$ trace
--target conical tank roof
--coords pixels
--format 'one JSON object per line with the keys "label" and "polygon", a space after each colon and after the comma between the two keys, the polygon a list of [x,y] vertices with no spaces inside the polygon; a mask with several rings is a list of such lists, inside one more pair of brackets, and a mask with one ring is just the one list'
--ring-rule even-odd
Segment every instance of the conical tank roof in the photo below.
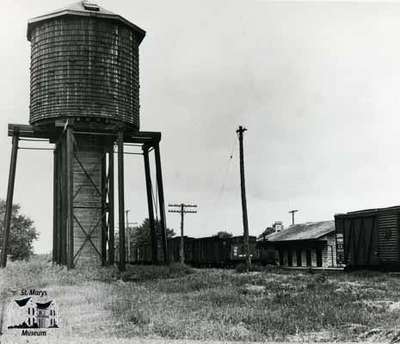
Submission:
{"label": "conical tank roof", "polygon": [[79,1],[68,6],[34,18],[30,19],[28,22],[27,34],[27,38],[30,42],[31,38],[31,32],[34,27],[40,22],[63,16],[82,16],[95,17],[99,18],[112,20],[121,22],[130,27],[133,31],[137,32],[139,39],[139,44],[143,39],[146,32],[142,29],[126,19],[119,15],[105,9],[101,7],[94,3],[91,3],[87,1]]}

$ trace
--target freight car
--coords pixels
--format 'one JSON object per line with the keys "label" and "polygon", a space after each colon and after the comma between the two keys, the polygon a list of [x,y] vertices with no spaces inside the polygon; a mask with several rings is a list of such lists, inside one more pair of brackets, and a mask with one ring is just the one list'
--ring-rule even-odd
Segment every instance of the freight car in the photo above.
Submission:
{"label": "freight car", "polygon": [[[181,238],[182,237],[178,236],[177,237],[171,238],[168,239],[168,245],[169,261],[172,262],[179,262],[180,260],[180,248]],[[193,241],[196,240],[195,238],[184,236],[184,253],[185,263],[188,263],[187,264],[193,260]]]}
{"label": "freight car", "polygon": [[[243,236],[230,237],[210,236],[211,237],[196,238],[184,237],[184,249],[185,263],[197,267],[233,267],[242,262],[244,262],[244,240]],[[180,237],[169,239],[168,243],[170,258],[170,262],[179,262],[180,260],[179,250],[180,246]],[[253,260],[258,258],[256,247],[256,237],[250,236],[249,238],[250,254]]]}
{"label": "freight car", "polygon": [[357,211],[335,215],[335,224],[337,247],[338,264],[345,264],[347,269],[373,268],[376,269],[400,270],[400,206],[386,208],[372,209]]}
{"label": "freight car", "polygon": [[[214,236],[199,238],[195,238],[184,236],[184,253],[185,263],[197,267],[233,267],[244,261],[245,257],[244,250],[244,241],[243,236],[227,237]],[[131,263],[138,264],[147,264],[151,263],[151,249],[150,245],[143,245],[132,249],[128,259]],[[168,239],[168,251],[170,262],[180,262],[180,237],[176,237]],[[250,254],[253,261],[258,260],[258,251],[256,248],[256,237],[250,235],[249,240]],[[161,255],[161,246],[158,251]]]}
{"label": "freight car", "polygon": [[[229,237],[210,236],[212,237],[207,237],[195,239],[192,242],[192,253],[191,260],[186,261],[192,266],[205,267],[233,267],[242,262],[244,262],[245,257],[244,244],[244,240],[243,236]],[[256,237],[251,236],[249,239],[249,245],[250,253],[252,260],[257,259],[256,241]]]}

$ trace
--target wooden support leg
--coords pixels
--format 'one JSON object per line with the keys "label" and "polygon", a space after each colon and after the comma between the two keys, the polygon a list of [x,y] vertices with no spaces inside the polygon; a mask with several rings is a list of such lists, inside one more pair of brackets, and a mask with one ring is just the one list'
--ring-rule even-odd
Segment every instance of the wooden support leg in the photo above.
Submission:
{"label": "wooden support leg", "polygon": [[107,220],[106,216],[107,212],[107,205],[106,207],[107,199],[107,195],[108,191],[106,169],[106,150],[104,152],[101,163],[101,196],[102,210],[101,217],[102,215],[101,226],[101,262],[103,266],[106,265],[107,259],[106,244],[107,246]]}
{"label": "wooden support leg", "polygon": [[148,146],[144,145],[143,146],[144,165],[145,171],[146,187],[147,195],[148,209],[150,228],[151,234],[152,256],[152,263],[157,265],[158,261],[158,252],[157,235],[155,226],[154,215],[154,208],[152,194],[152,186],[150,170],[149,155],[149,151]]}
{"label": "wooden support leg", "polygon": [[1,254],[1,267],[5,268],[7,263],[7,259],[8,243],[10,230],[12,210],[13,196],[14,192],[15,178],[17,157],[18,145],[18,134],[14,134],[12,141],[12,147],[11,158],[8,183],[6,203],[6,209],[4,219],[4,227],[3,242]]}
{"label": "wooden support leg", "polygon": [[62,222],[63,224],[62,217],[61,207],[62,197],[62,186],[61,182],[62,166],[61,162],[62,156],[62,147],[59,142],[57,144],[57,173],[56,180],[57,186],[56,184],[57,190],[57,198],[56,202],[57,210],[56,208],[57,214],[56,233],[57,243],[56,241],[57,249],[57,263],[60,264],[62,263]]}
{"label": "wooden support leg", "polygon": [[114,161],[113,146],[108,156],[109,160],[108,167],[108,181],[109,185],[108,200],[108,209],[109,213],[108,222],[109,236],[109,240],[108,245],[109,253],[108,260],[110,265],[114,264],[115,253],[114,232]]}
{"label": "wooden support leg", "polygon": [[184,264],[184,205],[182,202],[181,207],[181,223],[180,248],[180,263],[183,264]]}
{"label": "wooden support leg", "polygon": [[163,246],[164,263],[169,265],[169,259],[167,243],[166,222],[165,207],[164,196],[162,176],[161,161],[160,154],[159,143],[157,142],[154,147],[155,156],[156,170],[158,193],[160,216]]}
{"label": "wooden support leg", "polygon": [[74,263],[73,260],[74,255],[73,228],[73,137],[72,128],[68,125],[66,132],[66,148],[67,152],[66,161],[66,181],[67,187],[66,191],[67,197],[67,257],[67,268],[69,269],[73,268]]}
{"label": "wooden support leg", "polygon": [[119,207],[119,271],[125,271],[126,266],[125,250],[126,252],[125,243],[125,222],[124,215],[125,217],[124,194],[124,168],[123,149],[124,151],[123,144],[123,132],[119,132],[117,141],[118,147],[118,185]]}
{"label": "wooden support leg", "polygon": [[57,238],[58,233],[57,229],[58,225],[58,183],[57,178],[58,174],[57,169],[58,171],[58,155],[57,144],[53,155],[54,164],[53,165],[53,255],[52,259],[55,264],[58,260],[58,236]]}
{"label": "wooden support leg", "polygon": [[61,265],[67,265],[67,192],[65,192],[67,189],[67,163],[66,165],[67,149],[66,145],[67,139],[65,134],[61,139],[62,145],[60,151],[61,155],[60,164],[60,189],[62,190],[62,194],[60,199],[61,203],[60,215],[61,219],[60,235],[61,237],[60,243],[61,247]]}

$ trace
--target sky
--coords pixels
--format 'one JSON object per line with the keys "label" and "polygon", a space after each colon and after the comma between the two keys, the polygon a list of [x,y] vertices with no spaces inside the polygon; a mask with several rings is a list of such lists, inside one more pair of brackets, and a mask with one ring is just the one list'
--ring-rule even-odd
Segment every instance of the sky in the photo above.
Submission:
{"label": "sky", "polygon": [[[185,233],[197,237],[211,235],[222,229],[239,236],[242,232],[238,144],[235,131],[240,124],[247,128],[244,139],[247,199],[250,235],[258,235],[275,221],[283,221],[286,226],[291,222],[289,210],[297,208],[296,222],[332,220],[335,213],[371,208],[398,205],[400,193],[400,161],[398,154],[400,143],[400,3],[346,2],[275,2],[260,0],[100,0],[98,4],[126,18],[146,30],[147,34],[140,47],[140,72],[141,130],[162,131],[161,153],[166,203],[193,203],[198,205],[198,213],[185,216]],[[26,27],[28,19],[67,5],[71,1],[57,0],[2,0],[0,4],[0,72],[0,198],[6,197],[11,141],[7,136],[7,123],[27,124],[29,119],[29,73],[30,45],[26,38]],[[14,201],[21,205],[21,211],[33,219],[41,236],[34,246],[36,252],[50,252],[52,243],[52,151],[19,151]],[[143,162],[138,155],[125,156],[125,202],[130,222],[141,223],[147,215]],[[167,213],[167,226],[179,231],[179,215]]]}

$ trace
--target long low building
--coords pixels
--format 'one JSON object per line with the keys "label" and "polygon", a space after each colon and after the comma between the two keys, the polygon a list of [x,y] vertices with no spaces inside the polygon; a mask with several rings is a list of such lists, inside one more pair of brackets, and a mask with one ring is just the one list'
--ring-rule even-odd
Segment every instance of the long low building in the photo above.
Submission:
{"label": "long low building", "polygon": [[310,222],[302,224],[296,224],[280,231],[266,236],[259,244],[262,250],[269,251],[274,251],[277,263],[281,266],[294,267],[313,267],[328,268],[337,266],[336,256],[335,221],[323,221],[321,222]]}

